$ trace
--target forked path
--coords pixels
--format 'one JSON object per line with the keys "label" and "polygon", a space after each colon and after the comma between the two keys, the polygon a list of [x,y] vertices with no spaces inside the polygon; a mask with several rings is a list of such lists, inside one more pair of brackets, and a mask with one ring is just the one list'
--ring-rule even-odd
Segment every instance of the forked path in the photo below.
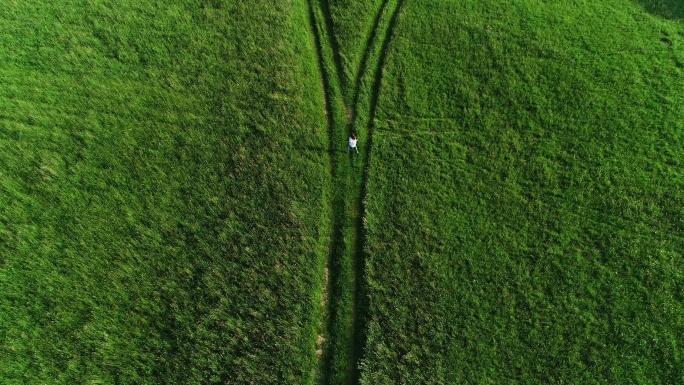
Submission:
{"label": "forked path", "polygon": [[[327,0],[308,0],[309,15],[322,83],[324,103],[330,140],[330,165],[333,187],[330,204],[333,213],[332,217],[330,251],[325,269],[329,276],[322,291],[326,297],[321,302],[327,306],[318,339],[319,367],[316,377],[316,383],[335,385],[357,384],[359,380],[359,368],[364,341],[366,297],[364,293],[364,260],[363,247],[365,243],[363,225],[364,201],[372,146],[373,121],[380,91],[382,72],[388,49],[404,0],[384,0],[378,8],[363,48],[359,68],[354,71],[356,78],[345,82],[338,43],[333,33],[333,22]],[[359,133],[360,155],[346,153],[347,138],[353,132]],[[345,103],[345,95],[350,102],[350,106]]]}

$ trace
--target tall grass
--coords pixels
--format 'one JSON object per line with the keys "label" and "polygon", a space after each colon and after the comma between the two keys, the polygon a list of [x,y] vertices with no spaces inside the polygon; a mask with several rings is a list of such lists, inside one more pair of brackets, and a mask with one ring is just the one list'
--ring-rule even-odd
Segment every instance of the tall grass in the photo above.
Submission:
{"label": "tall grass", "polygon": [[90,2],[61,0],[52,2],[5,2],[0,5],[0,325],[0,382],[46,384],[105,383],[135,384],[312,383],[316,363],[314,351],[325,248],[328,183],[327,136],[314,55],[304,2],[179,1],[163,2],[106,1]]}
{"label": "tall grass", "polygon": [[684,329],[684,265],[680,251],[684,246],[684,178],[682,133],[684,118],[683,25],[627,0],[553,2],[529,0],[512,4],[493,1],[407,1],[388,54],[376,118],[367,202],[369,313],[368,338],[361,382],[365,384],[519,383],[544,384],[681,383]]}

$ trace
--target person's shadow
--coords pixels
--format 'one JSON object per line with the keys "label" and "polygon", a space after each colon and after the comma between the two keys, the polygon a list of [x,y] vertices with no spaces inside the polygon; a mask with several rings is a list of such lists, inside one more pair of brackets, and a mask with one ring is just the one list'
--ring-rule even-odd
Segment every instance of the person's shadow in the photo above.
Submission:
{"label": "person's shadow", "polygon": [[684,0],[637,0],[638,3],[642,4],[647,11],[652,14],[660,17],[675,20],[684,21]]}

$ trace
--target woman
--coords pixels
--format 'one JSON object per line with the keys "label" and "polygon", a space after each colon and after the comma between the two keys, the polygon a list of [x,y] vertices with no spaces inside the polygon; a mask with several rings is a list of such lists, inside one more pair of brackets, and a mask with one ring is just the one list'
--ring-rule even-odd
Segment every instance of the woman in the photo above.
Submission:
{"label": "woman", "polygon": [[355,149],[357,154],[359,153],[357,146],[357,138],[356,134],[352,134],[349,138],[349,142],[347,152],[348,153],[351,148]]}

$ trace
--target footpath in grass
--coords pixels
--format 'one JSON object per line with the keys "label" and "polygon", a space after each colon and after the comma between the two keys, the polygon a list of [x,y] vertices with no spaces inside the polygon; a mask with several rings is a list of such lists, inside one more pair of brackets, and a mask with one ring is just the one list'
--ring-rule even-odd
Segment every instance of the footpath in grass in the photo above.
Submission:
{"label": "footpath in grass", "polygon": [[314,350],[329,221],[328,139],[304,1],[176,1],[164,2],[108,1],[88,2],[63,0],[47,2],[2,2],[0,10],[0,382],[10,384],[250,384],[313,384],[316,365]]}
{"label": "footpath in grass", "polygon": [[[358,363],[362,355],[365,303],[363,288],[364,265],[363,260],[363,200],[369,155],[372,141],[370,127],[375,107],[383,62],[388,40],[392,33],[394,21],[401,2],[395,1],[385,1],[379,4],[375,15],[366,8],[364,13],[357,7],[347,7],[345,2],[312,1],[310,11],[314,41],[317,47],[330,135],[332,178],[334,188],[331,203],[333,211],[333,228],[329,266],[330,274],[329,303],[323,340],[327,341],[324,346],[318,382],[324,384],[353,384],[359,381]],[[346,152],[347,140],[352,133],[358,134],[360,141],[358,154],[353,150]],[[359,39],[357,28],[367,31],[365,40]],[[355,24],[346,24],[353,19]]]}
{"label": "footpath in grass", "polygon": [[453,2],[435,1],[406,2],[389,47],[375,121],[366,204],[367,245],[368,325],[361,384],[525,383],[530,384],[675,384],[684,382],[684,260],[684,135],[684,25],[673,17],[664,17],[639,1],[613,0],[599,2],[526,0],[513,3],[472,0]]}

